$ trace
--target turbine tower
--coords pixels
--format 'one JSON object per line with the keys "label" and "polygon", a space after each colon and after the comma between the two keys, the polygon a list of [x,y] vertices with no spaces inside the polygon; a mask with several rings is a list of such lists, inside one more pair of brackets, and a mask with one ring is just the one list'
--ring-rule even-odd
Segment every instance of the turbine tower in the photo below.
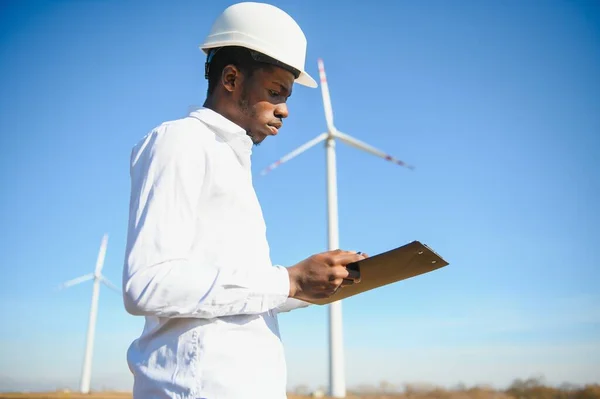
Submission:
{"label": "turbine tower", "polygon": [[[367,144],[337,130],[333,123],[333,114],[323,60],[318,58],[318,64],[324,109],[327,128],[327,132],[323,133],[294,150],[264,169],[260,174],[264,175],[319,143],[325,141],[326,153],[327,179],[328,240],[328,246],[329,250],[339,249],[336,167],[335,138],[351,146],[412,170],[413,166],[407,164]],[[342,323],[342,309],[341,300],[328,305],[329,311],[329,395],[333,397],[342,398],[346,396],[346,388],[344,366]]]}
{"label": "turbine tower", "polygon": [[108,287],[118,292],[121,292],[116,286],[100,273],[103,267],[108,238],[106,233],[102,239],[100,249],[98,255],[94,272],[68,281],[62,284],[58,289],[64,289],[92,279],[93,279],[92,299],[89,317],[86,344],[80,387],[80,391],[85,394],[89,393],[90,386],[94,338],[99,296],[100,283],[104,284]]}

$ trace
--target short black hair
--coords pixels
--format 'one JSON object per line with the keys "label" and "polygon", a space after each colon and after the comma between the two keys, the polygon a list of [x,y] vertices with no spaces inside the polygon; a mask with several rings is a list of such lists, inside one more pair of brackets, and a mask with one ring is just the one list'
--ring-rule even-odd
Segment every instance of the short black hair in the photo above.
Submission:
{"label": "short black hair", "polygon": [[216,49],[212,49],[212,59],[210,59],[211,53],[207,56],[208,67],[208,72],[207,76],[208,82],[208,95],[212,94],[215,88],[220,80],[223,69],[228,65],[233,64],[243,72],[246,77],[251,77],[255,71],[261,68],[270,67],[269,64],[257,61],[253,57],[248,49],[240,46],[227,46]]}

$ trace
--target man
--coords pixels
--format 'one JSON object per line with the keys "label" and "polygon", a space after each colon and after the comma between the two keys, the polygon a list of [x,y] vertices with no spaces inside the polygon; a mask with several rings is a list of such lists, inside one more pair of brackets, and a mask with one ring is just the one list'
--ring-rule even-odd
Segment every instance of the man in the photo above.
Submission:
{"label": "man", "polygon": [[[163,123],[152,130],[133,148],[131,156],[131,191],[128,236],[123,276],[124,304],[129,313],[146,317],[142,335],[132,343],[127,354],[128,365],[134,376],[134,398],[281,399],[286,397],[286,367],[276,314],[309,305],[307,300],[330,296],[344,284],[355,283],[357,278],[345,266],[367,256],[351,251],[330,251],[314,255],[290,267],[271,264],[262,211],[252,185],[250,156],[253,146],[277,134],[288,114],[286,102],[292,92],[293,82],[316,88],[314,80],[303,70],[306,47],[304,34],[292,18],[277,7],[259,3],[240,3],[227,8],[215,23],[202,49],[207,53],[206,74],[209,81],[205,106],[182,119]],[[297,239],[291,230],[289,239]]]}

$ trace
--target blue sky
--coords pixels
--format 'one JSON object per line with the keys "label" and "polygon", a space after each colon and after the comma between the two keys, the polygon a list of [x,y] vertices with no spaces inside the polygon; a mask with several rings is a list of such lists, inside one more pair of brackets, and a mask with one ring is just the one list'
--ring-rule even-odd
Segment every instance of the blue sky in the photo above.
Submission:
{"label": "blue sky", "polygon": [[[307,70],[317,77],[317,58],[324,58],[332,98],[335,123],[340,130],[417,166],[413,172],[337,143],[340,247],[376,254],[417,239],[429,245],[451,263],[447,268],[343,301],[347,386],[386,380],[398,384],[418,381],[450,386],[460,382],[504,387],[514,379],[542,375],[551,384],[600,382],[600,274],[594,249],[600,242],[600,8],[595,1],[405,1],[356,2],[274,1],[297,19],[308,37]],[[110,234],[104,274],[119,286],[125,245],[129,189],[128,163],[131,147],[154,125],[186,115],[190,106],[204,101],[203,56],[198,47],[214,19],[230,2],[4,1],[0,15],[0,170],[3,190],[0,199],[1,312],[5,321],[0,329],[0,388],[78,386],[91,293],[90,282],[57,293],[59,283],[92,271],[102,235]],[[325,152],[319,145],[263,178],[259,170],[326,129],[320,90],[297,86],[290,101],[290,117],[280,134],[254,149],[255,187],[263,206],[274,263],[290,265],[326,248]],[[117,293],[101,289],[92,386],[129,389],[131,381],[125,360],[127,346],[141,331],[143,320],[127,314]],[[281,329],[287,352],[290,387],[302,383],[315,387],[327,382],[327,308],[315,306],[281,316]]]}

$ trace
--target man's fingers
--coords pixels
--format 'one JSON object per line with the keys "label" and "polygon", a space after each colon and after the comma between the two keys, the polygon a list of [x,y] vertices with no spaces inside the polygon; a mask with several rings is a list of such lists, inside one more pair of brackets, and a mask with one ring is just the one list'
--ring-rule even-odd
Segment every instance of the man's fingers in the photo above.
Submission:
{"label": "man's fingers", "polygon": [[356,270],[347,269],[348,271],[348,276],[344,278],[346,279],[353,280],[353,281],[358,282],[360,281],[360,272]]}
{"label": "man's fingers", "polygon": [[330,277],[330,281],[338,279],[343,279],[348,278],[349,274],[349,270],[342,266],[338,266],[331,270],[333,270],[333,272]]}
{"label": "man's fingers", "polygon": [[346,286],[361,282],[360,281],[360,272],[356,270],[352,270],[344,268],[343,267],[342,271],[334,273],[335,274],[337,278],[336,280],[342,279],[341,284],[341,286]]}
{"label": "man's fingers", "polygon": [[341,253],[337,255],[334,256],[333,260],[336,265],[345,265],[359,261],[365,259],[365,257],[361,254],[359,254],[355,252],[348,252],[346,253]]}

